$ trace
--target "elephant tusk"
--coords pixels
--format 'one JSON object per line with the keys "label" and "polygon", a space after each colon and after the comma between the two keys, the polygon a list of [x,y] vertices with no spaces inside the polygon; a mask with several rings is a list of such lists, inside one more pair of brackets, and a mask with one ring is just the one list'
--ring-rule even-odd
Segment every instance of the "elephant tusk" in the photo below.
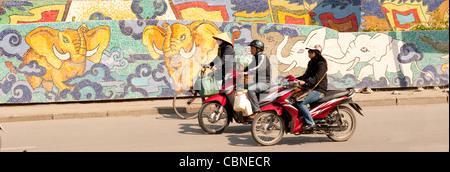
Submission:
{"label": "elephant tusk", "polygon": [[283,57],[282,54],[282,49],[287,45],[289,38],[288,36],[284,36],[284,37],[283,41],[279,44],[276,50],[276,54],[277,58],[281,63],[286,64],[291,64],[293,60],[293,56]]}
{"label": "elephant tusk", "polygon": [[189,59],[194,56],[194,54],[196,50],[196,45],[195,40],[193,46],[193,47],[191,51],[192,52],[188,52],[186,53],[184,49],[185,48],[181,48],[180,50],[180,54],[183,58],[188,59]]}
{"label": "elephant tusk", "polygon": [[356,58],[351,66],[351,67],[348,68],[347,71],[353,70],[355,66],[359,63],[360,59],[361,58],[357,57]]}
{"label": "elephant tusk", "polygon": [[156,53],[160,55],[163,55],[164,53],[162,50],[158,49],[154,43],[153,44],[153,48]]}
{"label": "elephant tusk", "polygon": [[97,45],[97,47],[92,50],[87,51],[86,53],[86,57],[88,57],[92,56],[96,54],[99,48],[99,45]]}
{"label": "elephant tusk", "polygon": [[64,54],[60,53],[53,44],[53,51],[56,57],[61,60],[64,61],[70,59],[71,56],[69,52],[68,52]]}
{"label": "elephant tusk", "polygon": [[296,66],[297,66],[297,62],[295,61],[293,61],[291,65],[281,73],[284,73],[289,72],[291,70]]}

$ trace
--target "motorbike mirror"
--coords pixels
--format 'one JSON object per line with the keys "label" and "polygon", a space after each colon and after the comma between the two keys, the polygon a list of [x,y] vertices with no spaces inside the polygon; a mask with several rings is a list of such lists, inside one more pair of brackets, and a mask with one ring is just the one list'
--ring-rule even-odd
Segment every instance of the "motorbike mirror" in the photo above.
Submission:
{"label": "motorbike mirror", "polygon": [[289,75],[285,77],[288,81],[296,81],[297,80],[294,76],[290,75]]}

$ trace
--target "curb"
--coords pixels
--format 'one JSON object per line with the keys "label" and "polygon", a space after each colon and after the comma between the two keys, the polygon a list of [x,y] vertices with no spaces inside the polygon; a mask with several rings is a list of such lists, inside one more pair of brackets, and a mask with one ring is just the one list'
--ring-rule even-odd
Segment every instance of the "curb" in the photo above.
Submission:
{"label": "curb", "polygon": [[370,94],[368,96],[364,95],[355,95],[354,102],[359,104],[361,107],[374,106],[393,106],[412,105],[435,104],[442,104],[449,103],[449,97],[448,93],[438,94],[434,93],[431,95],[427,95],[427,93],[421,94],[416,94],[416,92],[408,92],[398,95],[386,94],[368,98]]}

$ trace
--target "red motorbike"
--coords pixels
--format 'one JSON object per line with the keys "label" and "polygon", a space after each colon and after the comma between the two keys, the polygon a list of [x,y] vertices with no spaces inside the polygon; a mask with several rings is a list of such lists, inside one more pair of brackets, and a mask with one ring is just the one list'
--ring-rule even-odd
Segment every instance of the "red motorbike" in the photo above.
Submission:
{"label": "red motorbike", "polygon": [[[218,95],[212,96],[205,100],[198,112],[198,118],[199,124],[203,130],[207,133],[212,134],[219,134],[223,133],[233,119],[238,123],[247,124],[251,124],[252,120],[249,116],[245,116],[242,112],[236,112],[233,107],[235,99],[235,94],[236,90],[240,90],[235,84],[237,79],[243,79],[241,73],[234,71],[230,71],[225,77],[225,83]],[[275,99],[278,92],[277,88],[272,88],[260,94],[260,107],[270,104]]]}
{"label": "red motorbike", "polygon": [[[292,76],[287,76],[282,81],[282,88],[280,89],[276,100],[260,109],[261,112],[253,119],[251,132],[255,141],[261,145],[268,146],[277,144],[282,138],[285,133],[289,133],[297,135],[304,134],[324,134],[331,139],[339,142],[348,140],[354,133],[356,125],[356,119],[351,107],[352,108],[361,115],[363,116],[361,107],[352,101],[355,91],[351,88],[343,90],[328,91],[325,97],[318,101],[310,105],[309,109],[316,125],[317,126],[310,130],[303,130],[302,126],[305,122],[303,118],[304,117],[298,118],[298,109],[293,105],[295,102],[293,98],[294,88],[299,86],[297,80]],[[349,104],[350,108],[344,104]]]}

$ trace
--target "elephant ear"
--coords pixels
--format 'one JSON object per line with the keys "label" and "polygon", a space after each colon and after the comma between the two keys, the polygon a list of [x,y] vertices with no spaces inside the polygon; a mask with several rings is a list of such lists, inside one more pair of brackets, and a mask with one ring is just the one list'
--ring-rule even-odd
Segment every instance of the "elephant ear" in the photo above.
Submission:
{"label": "elephant ear", "polygon": [[212,37],[221,33],[220,31],[214,23],[210,22],[201,21],[197,21],[187,26],[191,29],[194,40],[196,45],[201,47],[203,50],[200,51],[204,52],[202,51],[209,52],[205,55],[208,57],[203,56],[203,55],[199,57],[202,59],[199,59],[202,64],[211,62],[217,55],[218,47],[217,43],[216,45],[216,40]]}
{"label": "elephant ear", "polygon": [[51,28],[49,27],[39,27],[28,34],[25,39],[27,43],[37,54],[45,57],[48,63],[52,65],[55,68],[59,69],[61,66],[63,61],[59,59],[58,58],[54,53],[53,50],[56,43],[58,42],[58,35],[59,31]]}
{"label": "elephant ear", "polygon": [[397,45],[393,45],[393,38],[390,36],[386,34],[382,33],[377,33],[372,37],[370,41],[371,45],[375,51],[375,57],[376,61],[380,61],[382,57],[384,57],[387,53],[391,51],[391,49],[395,49],[395,46],[399,46]]}
{"label": "elephant ear", "polygon": [[327,33],[327,28],[323,27],[324,28],[317,29],[310,32],[305,41],[305,44],[308,46],[321,45],[319,46],[324,47],[324,44]]}
{"label": "elephant ear", "polygon": [[102,57],[103,51],[108,47],[110,40],[110,28],[106,26],[99,26],[99,27],[89,30],[86,34],[87,53],[86,54],[87,59],[95,63],[99,63]]}
{"label": "elephant ear", "polygon": [[220,31],[215,24],[211,22],[197,21],[189,25],[188,26],[193,33],[192,33],[195,40],[198,41],[205,41],[213,45],[214,44],[216,43],[215,39],[213,39],[213,36],[221,33]]}
{"label": "elephant ear", "polygon": [[151,56],[154,60],[158,59],[164,54],[163,51],[163,44],[165,36],[167,32],[166,30],[160,27],[156,26],[148,26],[144,29],[143,33],[143,37],[142,39],[143,43],[148,49]]}
{"label": "elephant ear", "polygon": [[350,46],[350,42],[351,44],[354,40],[355,42],[356,36],[352,33],[338,33],[338,40],[337,38],[339,48],[343,55],[344,54],[348,51],[348,49]]}

